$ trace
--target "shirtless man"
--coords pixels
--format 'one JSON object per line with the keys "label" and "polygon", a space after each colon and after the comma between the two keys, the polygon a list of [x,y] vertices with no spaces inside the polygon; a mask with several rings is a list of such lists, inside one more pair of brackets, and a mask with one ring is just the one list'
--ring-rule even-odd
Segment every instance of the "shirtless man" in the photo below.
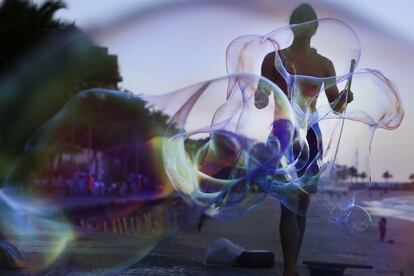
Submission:
{"label": "shirtless man", "polygon": [[[294,36],[293,42],[288,48],[280,50],[277,52],[285,68],[289,74],[296,75],[303,75],[317,77],[331,77],[336,75],[333,63],[327,58],[317,53],[316,49],[310,48],[311,39],[318,27],[317,17],[315,12],[309,4],[301,4],[291,13],[289,24],[297,24],[312,21],[309,25],[303,28],[292,28]],[[301,215],[297,214],[281,204],[280,236],[284,261],[284,276],[293,276],[297,275],[296,266],[305,230],[306,222],[306,212],[309,205],[310,199],[308,194],[302,193],[297,196],[297,208],[301,211]],[[276,52],[268,53],[262,62],[261,75],[278,85],[291,100],[292,94],[282,76],[276,69],[274,64],[276,56]],[[336,85],[325,84],[325,92],[328,100],[333,110],[337,112],[342,112],[347,104],[353,100],[353,95],[351,91],[343,91],[340,94]],[[301,92],[305,98],[312,100],[308,107],[311,112],[316,111],[317,93],[319,93],[322,82],[318,85],[313,82],[306,83],[305,81],[300,83]],[[309,129],[307,133],[307,140],[309,144],[310,152],[309,161],[313,160],[321,149],[321,140],[313,129]],[[268,95],[266,93],[258,91],[255,95],[255,104],[257,108],[264,108],[268,103]],[[304,168],[298,171],[299,176],[302,176],[308,164]],[[316,130],[319,126],[314,126]]]}

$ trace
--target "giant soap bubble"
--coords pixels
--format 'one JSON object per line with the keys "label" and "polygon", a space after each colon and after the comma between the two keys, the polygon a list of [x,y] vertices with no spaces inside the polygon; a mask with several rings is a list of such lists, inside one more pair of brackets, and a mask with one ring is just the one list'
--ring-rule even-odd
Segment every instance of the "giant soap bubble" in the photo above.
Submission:
{"label": "giant soap bubble", "polygon": [[[396,86],[379,71],[371,69],[361,69],[354,71],[360,57],[360,41],[355,32],[346,24],[338,20],[327,18],[284,27],[265,35],[250,35],[237,38],[227,48],[227,72],[248,72],[256,74],[263,74],[262,62],[265,57],[270,57],[274,66],[275,81],[288,96],[295,115],[296,127],[300,130],[295,135],[292,143],[295,153],[284,166],[286,173],[283,186],[293,186],[288,196],[276,190],[274,194],[288,207],[299,214],[313,216],[331,216],[334,221],[347,220],[352,212],[362,207],[356,205],[356,195],[368,188],[370,182],[354,184],[351,178],[361,174],[370,180],[369,155],[374,132],[377,128],[393,129],[399,126],[404,115]],[[296,36],[316,30],[311,39],[311,50],[324,61],[333,63],[336,73],[328,76],[325,72],[312,72],[317,75],[296,74],[301,64],[296,61],[301,57],[291,55],[289,50]],[[314,196],[325,204],[325,211],[306,214],[295,201],[285,201],[292,196],[296,197],[299,193],[314,194],[316,186],[318,191]],[[312,147],[305,138],[311,128],[317,135],[316,153],[312,153]],[[324,91],[333,90],[344,91],[329,103]],[[354,100],[346,106],[347,89],[351,88]],[[370,217],[359,215],[369,227]],[[332,198],[331,195],[342,191],[342,198]],[[321,67],[315,63],[316,68]]]}
{"label": "giant soap bubble", "polygon": [[[351,234],[365,230],[370,224],[369,214],[357,204],[356,195],[366,189],[366,185],[356,185],[348,178],[352,171],[364,172],[369,178],[369,151],[375,128],[395,129],[401,122],[403,114],[396,86],[378,71],[369,69],[350,70],[351,60],[358,62],[360,54],[359,40],[351,28],[338,20],[321,18],[312,46],[322,55],[331,57],[336,70],[336,76],[321,76],[297,75],[283,51],[292,42],[292,32],[305,32],[313,22],[285,27],[266,35],[246,36],[233,40],[227,51],[227,76],[202,82],[164,95],[135,95],[122,91],[99,89],[88,89],[70,98],[63,107],[32,136],[8,170],[0,194],[3,204],[1,231],[5,237],[31,256],[42,256],[32,266],[35,272],[44,271],[63,259],[70,259],[72,267],[107,267],[115,272],[142,258],[163,240],[171,236],[203,213],[215,219],[230,219],[250,211],[269,195],[275,196],[286,206],[300,215],[322,216],[339,223]],[[42,72],[42,79],[30,80],[26,69],[22,69],[1,83],[2,87],[42,89],[49,95],[67,78],[79,75],[77,63],[90,57],[90,45],[76,35],[69,37],[69,43],[58,43],[31,64]],[[260,67],[264,57],[274,52],[274,66],[286,85],[276,84],[261,76]],[[122,248],[111,261],[85,264],[82,256],[92,250],[99,255],[112,248],[114,244]],[[354,101],[346,106],[347,89],[329,104],[322,91],[336,86],[341,90],[349,85],[351,78]],[[322,208],[305,213],[298,202],[298,195],[312,195],[324,204]],[[306,137],[309,129],[314,129],[316,145],[311,145]],[[43,100],[37,98],[26,101],[29,106],[42,107]],[[58,59],[63,50],[71,57],[67,60]],[[341,198],[329,196],[335,191],[344,191]],[[47,68],[39,67],[46,61],[53,61]],[[37,246],[42,250],[29,250]]]}
{"label": "giant soap bubble", "polygon": [[[2,118],[7,118],[12,127],[7,127],[1,138],[2,147],[1,158],[2,169],[7,171],[0,193],[1,201],[1,232],[4,238],[13,243],[26,255],[31,272],[40,273],[57,265],[65,271],[89,271],[93,269],[110,269],[108,273],[118,271],[139,260],[162,241],[199,216],[199,208],[186,202],[175,192],[163,168],[162,145],[169,119],[168,115],[154,109],[142,98],[123,91],[96,89],[79,93],[71,98],[73,90],[95,85],[93,81],[104,75],[106,82],[113,73],[113,67],[102,63],[102,53],[105,49],[99,48],[78,31],[73,30],[52,39],[34,55],[30,63],[23,63],[0,82],[1,90]],[[28,141],[19,153],[12,151],[26,135],[34,130],[49,115],[53,115]],[[15,162],[4,162],[13,157]],[[91,83],[79,83],[80,79]]]}

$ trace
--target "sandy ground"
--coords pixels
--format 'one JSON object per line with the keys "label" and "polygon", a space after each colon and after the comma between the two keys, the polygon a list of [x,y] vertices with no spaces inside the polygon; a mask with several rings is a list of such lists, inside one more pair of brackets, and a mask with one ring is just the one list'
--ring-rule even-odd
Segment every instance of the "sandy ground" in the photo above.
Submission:
{"label": "sandy ground", "polygon": [[[393,240],[393,243],[380,243],[377,225],[379,218],[373,217],[374,224],[370,231],[356,236],[350,236],[345,233],[336,225],[323,218],[308,218],[308,224],[300,259],[300,264],[305,260],[367,264],[373,265],[374,269],[370,271],[353,269],[346,270],[346,275],[400,275],[400,271],[405,275],[414,275],[414,223],[404,220],[388,218],[388,223],[386,240]],[[173,254],[177,257],[188,259],[195,262],[202,262],[208,244],[219,238],[227,238],[247,249],[267,249],[275,253],[277,266],[273,269],[260,271],[241,270],[249,275],[257,275],[263,273],[262,275],[279,275],[282,267],[282,259],[278,229],[280,210],[278,200],[269,197],[260,207],[248,214],[232,221],[219,221],[207,220],[202,229],[201,233],[197,232],[196,226],[190,226],[172,239],[161,245],[154,253],[162,255]],[[317,210],[320,204],[313,201],[310,212]],[[300,265],[301,275],[307,275],[307,271]],[[386,196],[397,196],[397,193],[390,193]],[[374,193],[373,198],[379,198],[379,194]],[[184,250],[179,250],[181,245]]]}

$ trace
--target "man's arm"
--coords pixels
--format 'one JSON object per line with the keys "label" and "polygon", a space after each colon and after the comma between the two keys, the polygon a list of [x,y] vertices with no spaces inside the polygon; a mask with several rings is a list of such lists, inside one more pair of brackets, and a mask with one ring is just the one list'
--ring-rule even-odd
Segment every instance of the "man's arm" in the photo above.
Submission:
{"label": "man's arm", "polygon": [[[332,81],[327,80],[324,84],[325,88],[325,93],[333,111],[340,113],[344,111],[347,103],[353,102],[353,93],[349,90],[347,94],[345,90],[340,92],[339,91],[337,85]],[[325,65],[326,77],[332,77],[336,76],[336,74],[333,63],[328,59],[325,60]]]}
{"label": "man's arm", "polygon": [[261,76],[262,76],[270,80],[275,83],[276,83],[276,76],[277,74],[276,69],[274,65],[275,57],[275,52],[270,52],[272,53],[267,54],[264,59],[262,64],[261,71]]}
{"label": "man's arm", "polygon": [[[275,58],[275,52],[270,52],[272,53],[267,54],[264,59],[262,63],[261,70],[261,76],[266,78],[270,80],[271,82],[276,83],[277,83],[276,76],[277,76],[277,72],[274,64]],[[262,82],[259,85],[260,90],[266,94],[268,97],[271,93],[271,91],[266,87],[266,83]]]}
{"label": "man's arm", "polygon": [[[269,102],[269,97],[271,93],[271,89],[267,87],[267,83],[263,81],[259,81],[258,86],[258,88],[255,93],[254,98],[256,108],[261,109],[267,106]],[[275,83],[276,70],[273,65],[275,56],[275,52],[273,52],[266,55],[262,63],[261,70],[261,76],[262,76],[270,80]]]}

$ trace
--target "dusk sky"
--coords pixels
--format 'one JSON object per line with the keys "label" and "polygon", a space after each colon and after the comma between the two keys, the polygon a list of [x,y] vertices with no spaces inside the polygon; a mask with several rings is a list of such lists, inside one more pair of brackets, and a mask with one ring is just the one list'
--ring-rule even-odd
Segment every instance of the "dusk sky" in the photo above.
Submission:
{"label": "dusk sky", "polygon": [[[93,36],[98,43],[109,47],[110,53],[118,55],[121,73],[124,79],[120,86],[136,93],[156,94],[172,91],[202,81],[225,75],[225,50],[228,43],[238,36],[245,34],[264,34],[287,24],[289,13],[297,5],[304,1],[262,0],[205,1],[129,0],[118,1],[106,0],[67,0],[68,9],[57,13],[59,17],[74,21]],[[379,69],[398,85],[406,114],[404,121],[400,128],[394,131],[377,130],[372,149],[373,153],[371,159],[373,180],[379,180],[383,171],[388,170],[395,176],[394,180],[406,181],[414,169],[412,162],[414,134],[414,113],[410,108],[414,101],[414,96],[411,92],[411,75],[414,65],[414,31],[412,27],[412,12],[414,5],[412,1],[389,1],[359,0],[337,1],[322,0],[308,2],[316,8],[319,17],[331,17],[340,19],[352,26],[361,39],[362,47],[362,56],[359,66]]]}

